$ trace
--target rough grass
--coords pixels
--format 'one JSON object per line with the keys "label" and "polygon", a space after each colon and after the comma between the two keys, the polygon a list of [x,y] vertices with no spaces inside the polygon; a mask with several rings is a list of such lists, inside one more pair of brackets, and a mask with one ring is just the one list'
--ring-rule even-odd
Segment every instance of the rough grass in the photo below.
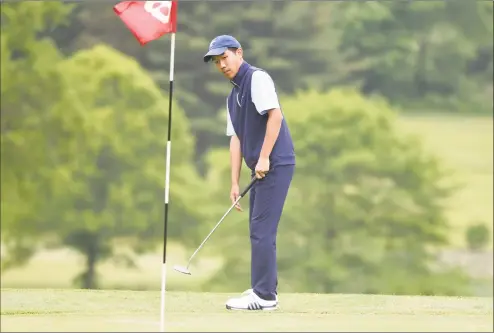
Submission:
{"label": "rough grass", "polygon": [[[59,249],[61,250],[40,251],[24,266],[13,268],[2,272],[0,283],[2,288],[39,288],[70,289],[74,287],[72,281],[85,267],[84,258],[78,253],[69,249]],[[136,267],[129,267],[118,265],[114,262],[104,262],[97,265],[98,280],[101,289],[160,290],[162,254],[153,252],[136,258]],[[201,291],[202,282],[211,274],[221,267],[221,260],[206,256],[198,257],[190,269],[199,273],[190,276],[185,280],[182,275],[176,275],[172,267],[174,264],[185,265],[191,253],[187,252],[177,244],[169,243],[168,247],[167,290],[178,290]]]}
{"label": "rough grass", "polygon": [[[281,307],[278,311],[267,313],[228,312],[224,307],[225,300],[232,295],[215,293],[199,293],[167,292],[166,297],[166,331],[204,331],[263,331],[299,331],[390,331],[488,332],[493,330],[492,311],[492,298],[463,298],[403,296],[349,295],[290,294],[280,295]],[[112,331],[117,332],[159,331],[160,293],[143,291],[22,290],[2,289],[1,331],[44,331],[48,332],[65,331]]]}
{"label": "rough grass", "polygon": [[[453,173],[454,181],[459,183],[462,187],[452,198],[448,205],[449,209],[447,215],[452,224],[451,235],[451,240],[453,247],[463,248],[467,245],[465,241],[465,232],[470,225],[480,222],[489,227],[492,235],[493,215],[493,202],[494,198],[493,191],[493,118],[488,116],[479,117],[446,115],[434,115],[429,114],[401,116],[398,120],[398,125],[404,132],[418,136],[422,140],[427,151],[439,157],[444,165]],[[488,248],[492,248],[492,238]]]}
{"label": "rough grass", "polygon": [[[72,279],[84,269],[84,262],[81,256],[75,252],[67,249],[38,252],[29,263],[24,266],[2,272],[0,282],[2,288],[36,288],[73,289]],[[153,253],[139,257],[134,268],[118,266],[111,262],[106,262],[97,266],[97,271],[101,289],[133,290],[159,290],[161,281],[161,255]],[[197,261],[192,264],[191,269],[194,275],[185,277],[172,270],[174,264],[185,265],[187,261],[186,254],[180,246],[171,243],[167,271],[167,290],[180,291],[209,291],[209,286],[205,283],[221,266],[221,260],[206,256],[197,257]],[[472,276],[483,279],[475,283],[475,296],[492,296],[492,253],[474,256],[448,251],[443,255],[443,260],[452,265],[462,265]],[[280,282],[280,289],[286,288],[282,280]]]}

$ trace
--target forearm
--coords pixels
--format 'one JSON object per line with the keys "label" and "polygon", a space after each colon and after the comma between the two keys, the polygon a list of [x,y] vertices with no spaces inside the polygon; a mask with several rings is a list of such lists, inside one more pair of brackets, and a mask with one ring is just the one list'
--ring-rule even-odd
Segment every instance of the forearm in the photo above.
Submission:
{"label": "forearm", "polygon": [[238,185],[240,176],[241,168],[242,155],[241,152],[240,142],[237,136],[235,136],[235,135],[231,137],[230,144],[230,152],[231,174],[231,184],[234,185]]}
{"label": "forearm", "polygon": [[260,154],[260,158],[269,158],[275,143],[279,135],[280,130],[282,121],[283,120],[283,116],[280,109],[274,109],[269,112],[266,130],[265,136],[262,148]]}

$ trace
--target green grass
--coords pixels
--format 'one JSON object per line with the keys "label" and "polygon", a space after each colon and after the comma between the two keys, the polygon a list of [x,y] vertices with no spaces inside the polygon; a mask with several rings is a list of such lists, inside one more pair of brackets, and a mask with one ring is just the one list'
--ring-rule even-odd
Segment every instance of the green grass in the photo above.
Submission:
{"label": "green grass", "polygon": [[[450,200],[447,215],[453,227],[451,233],[451,241],[454,247],[466,247],[465,232],[469,225],[478,222],[482,222],[492,230],[493,220],[493,202],[494,198],[493,191],[493,117],[480,117],[445,115],[417,115],[401,116],[398,120],[398,126],[403,132],[419,136],[422,140],[427,151],[439,157],[445,167],[452,171],[456,181],[463,186]],[[492,248],[492,238],[489,246]]]}
{"label": "green grass", "polygon": [[[488,332],[493,330],[493,317],[492,298],[452,298],[442,297],[351,295],[280,294],[281,308],[273,313],[258,312],[252,313],[227,311],[224,307],[225,301],[231,294],[168,292],[166,298],[166,331],[252,331],[394,331]],[[140,291],[25,290],[2,289],[1,331],[47,331],[100,331],[128,332],[133,331],[159,331],[160,292]]]}

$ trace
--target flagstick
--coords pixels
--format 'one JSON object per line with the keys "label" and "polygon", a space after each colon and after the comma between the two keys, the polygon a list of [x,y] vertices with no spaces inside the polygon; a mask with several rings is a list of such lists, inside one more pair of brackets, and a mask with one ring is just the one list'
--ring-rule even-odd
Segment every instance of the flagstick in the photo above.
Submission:
{"label": "flagstick", "polygon": [[172,113],[173,87],[174,73],[175,40],[175,33],[171,33],[170,73],[169,94],[169,104],[168,127],[168,136],[166,150],[166,168],[165,191],[164,225],[163,252],[162,278],[161,291],[161,311],[160,332],[165,332],[165,301],[166,279],[166,259],[167,237],[169,198],[170,165],[171,151],[171,135]]}

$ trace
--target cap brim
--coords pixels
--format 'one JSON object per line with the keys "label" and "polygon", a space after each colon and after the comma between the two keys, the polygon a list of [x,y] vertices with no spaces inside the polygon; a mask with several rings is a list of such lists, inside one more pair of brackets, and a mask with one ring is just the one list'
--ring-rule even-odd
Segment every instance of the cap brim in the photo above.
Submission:
{"label": "cap brim", "polygon": [[213,56],[221,55],[229,48],[225,47],[220,47],[222,48],[216,48],[209,51],[204,57],[204,62],[209,62]]}

